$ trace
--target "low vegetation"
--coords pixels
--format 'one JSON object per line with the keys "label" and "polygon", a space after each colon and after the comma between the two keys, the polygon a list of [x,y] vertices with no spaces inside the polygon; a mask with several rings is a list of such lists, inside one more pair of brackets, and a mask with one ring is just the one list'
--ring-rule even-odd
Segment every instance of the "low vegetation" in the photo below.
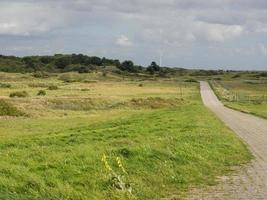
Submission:
{"label": "low vegetation", "polygon": [[[4,199],[133,199],[156,199],[167,198],[173,194],[178,194],[182,199],[184,193],[191,187],[216,184],[216,176],[224,175],[231,171],[231,167],[245,163],[251,159],[251,155],[242,142],[209,111],[202,104],[199,92],[199,85],[193,81],[185,82],[189,77],[183,79],[167,78],[156,78],[152,75],[148,78],[109,74],[104,78],[101,73],[75,73],[74,77],[83,77],[78,81],[67,81],[61,78],[64,74],[45,78],[36,78],[29,74],[1,74],[8,80],[13,80],[14,88],[0,88],[2,95],[12,103],[13,107],[19,108],[28,115],[22,118],[13,117],[0,119],[1,152],[0,169],[0,197]],[[44,84],[61,86],[56,90],[50,90],[41,98],[36,96]],[[29,94],[29,98],[8,98],[8,94],[17,92],[19,88]],[[29,87],[33,84],[39,87]]]}
{"label": "low vegetation", "polygon": [[9,97],[14,98],[14,97],[23,98],[27,97],[30,95],[25,91],[18,91],[10,93]]}
{"label": "low vegetation", "polygon": [[58,86],[54,85],[50,85],[50,87],[49,85],[47,89],[50,90],[58,90],[59,89]]}
{"label": "low vegetation", "polygon": [[52,85],[46,83],[40,82],[36,82],[38,83],[29,83],[28,86],[34,88],[46,88]]}
{"label": "low vegetation", "polygon": [[11,88],[11,84],[5,83],[0,83],[0,88]]}
{"label": "low vegetation", "polygon": [[21,116],[24,114],[20,111],[15,107],[11,104],[2,99],[0,99],[0,116]]}
{"label": "low vegetation", "polygon": [[46,95],[46,91],[44,90],[39,90],[37,94],[39,96],[45,96]]}
{"label": "low vegetation", "polygon": [[267,118],[267,79],[256,80],[254,79],[250,80],[238,79],[236,80],[229,80],[215,81],[211,82],[211,84],[220,99],[228,106],[232,108],[237,109],[241,111],[257,115],[263,117]]}

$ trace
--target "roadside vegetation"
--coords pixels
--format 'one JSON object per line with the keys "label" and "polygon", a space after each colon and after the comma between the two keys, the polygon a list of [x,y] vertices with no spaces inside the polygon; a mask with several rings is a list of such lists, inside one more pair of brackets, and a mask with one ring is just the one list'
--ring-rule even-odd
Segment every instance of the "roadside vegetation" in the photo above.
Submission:
{"label": "roadside vegetation", "polygon": [[[5,115],[12,115],[3,112],[5,107],[11,107],[11,114],[18,117],[0,118],[0,147],[1,151],[0,170],[0,198],[5,199],[124,199],[156,199],[167,198],[175,194],[182,198],[184,193],[190,188],[216,184],[216,177],[229,173],[234,166],[246,163],[251,159],[251,155],[244,144],[209,111],[202,105],[196,76],[189,76],[159,77],[155,74],[141,74],[136,77],[115,73],[108,71],[104,77],[101,71],[88,73],[70,72],[62,74],[52,73],[47,73],[45,77],[29,73],[23,74],[0,73],[1,82],[12,87],[0,87],[1,97],[4,106],[0,106],[0,114]],[[29,95],[19,98],[9,98],[10,94],[23,90]],[[12,114],[17,112],[25,114],[22,115]]]}
{"label": "roadside vegetation", "polygon": [[210,81],[211,84],[218,96],[224,103],[225,105],[238,110],[249,113],[257,115],[261,117],[267,118],[267,79],[264,73],[249,74],[247,73],[245,74],[237,74],[233,75],[231,79],[226,79],[216,80]]}

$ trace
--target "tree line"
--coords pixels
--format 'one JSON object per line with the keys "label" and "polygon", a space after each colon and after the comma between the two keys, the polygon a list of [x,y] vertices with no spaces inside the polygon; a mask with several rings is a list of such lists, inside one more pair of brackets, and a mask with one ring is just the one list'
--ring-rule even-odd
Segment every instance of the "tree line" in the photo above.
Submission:
{"label": "tree line", "polygon": [[104,57],[102,58],[95,56],[89,56],[81,54],[56,54],[52,56],[28,56],[24,57],[8,56],[0,55],[0,71],[7,72],[34,72],[38,71],[51,72],[65,72],[76,71],[80,73],[86,73],[98,69],[104,68],[107,66],[113,66],[122,71],[129,73],[135,73],[144,72],[152,74],[159,73],[163,73],[165,69],[158,66],[156,62],[152,62],[148,67],[144,67],[139,65],[134,64],[134,61],[128,60],[121,62],[117,59],[109,59]]}
{"label": "tree line", "polygon": [[[121,61],[117,59],[110,59],[103,57],[103,58],[95,56],[89,56],[81,54],[56,54],[49,56],[29,56],[21,57],[0,55],[0,72],[14,72],[18,73],[37,72],[46,72],[55,73],[72,72],[87,73],[95,71],[101,71],[105,72],[111,69],[108,67],[112,66],[112,72],[123,74],[135,74],[139,73],[151,75],[156,75],[161,77],[165,77],[175,75],[181,76],[185,75],[194,76],[218,76],[222,75],[226,73],[243,73],[238,71],[212,70],[190,70],[182,68],[161,67],[157,63],[153,61],[150,65],[145,67],[140,65],[136,65],[133,61],[129,60]],[[266,72],[256,72],[255,76],[266,77]]]}

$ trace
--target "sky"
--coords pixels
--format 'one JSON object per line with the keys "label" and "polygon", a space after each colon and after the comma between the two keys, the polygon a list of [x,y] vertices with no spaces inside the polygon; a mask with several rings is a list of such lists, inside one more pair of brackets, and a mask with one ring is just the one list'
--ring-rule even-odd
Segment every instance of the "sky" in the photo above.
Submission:
{"label": "sky", "polygon": [[123,60],[132,59],[136,64],[149,65],[152,60],[160,63],[160,55],[162,55],[162,65],[176,67],[214,69],[257,70],[267,70],[267,0],[37,0],[0,0],[0,54],[21,56],[32,55],[52,55],[56,53],[79,53]]}

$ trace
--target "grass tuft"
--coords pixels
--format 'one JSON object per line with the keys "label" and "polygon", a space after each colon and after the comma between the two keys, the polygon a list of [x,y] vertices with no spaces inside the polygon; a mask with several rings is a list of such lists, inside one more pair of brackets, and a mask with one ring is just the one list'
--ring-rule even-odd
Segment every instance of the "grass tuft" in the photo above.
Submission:
{"label": "grass tuft", "polygon": [[0,99],[0,116],[20,116],[24,115],[23,113],[16,108],[11,104],[2,99]]}
{"label": "grass tuft", "polygon": [[25,91],[18,91],[10,93],[9,97],[14,98],[15,97],[22,98],[29,97],[29,94]]}

